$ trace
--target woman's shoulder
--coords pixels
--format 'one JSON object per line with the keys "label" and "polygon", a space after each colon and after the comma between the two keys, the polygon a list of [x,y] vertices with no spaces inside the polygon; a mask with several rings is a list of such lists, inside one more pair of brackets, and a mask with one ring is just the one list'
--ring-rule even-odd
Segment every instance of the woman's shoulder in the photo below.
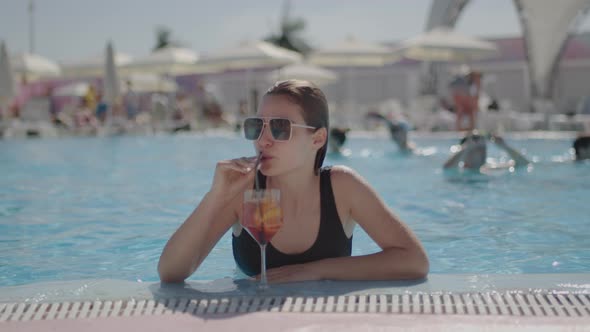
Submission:
{"label": "woman's shoulder", "polygon": [[352,186],[360,184],[366,182],[358,172],[348,166],[340,165],[329,166],[330,177],[333,185],[340,186]]}

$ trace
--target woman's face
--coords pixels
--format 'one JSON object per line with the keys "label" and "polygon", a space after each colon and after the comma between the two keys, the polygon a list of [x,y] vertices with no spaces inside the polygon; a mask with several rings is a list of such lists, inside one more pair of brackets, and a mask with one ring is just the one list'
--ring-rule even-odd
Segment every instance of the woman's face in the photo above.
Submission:
{"label": "woman's face", "polygon": [[[255,141],[255,147],[258,153],[262,153],[260,168],[261,172],[267,176],[274,176],[286,173],[306,166],[312,173],[317,148],[315,143],[313,130],[305,128],[291,126],[291,138],[287,141],[280,141],[274,140],[268,126],[268,119],[264,119],[265,123],[262,133],[259,139]],[[302,115],[303,110],[300,106],[290,101],[288,97],[284,96],[265,96],[262,101],[257,116],[265,118],[282,118],[289,119],[294,124],[303,125],[307,125]]]}

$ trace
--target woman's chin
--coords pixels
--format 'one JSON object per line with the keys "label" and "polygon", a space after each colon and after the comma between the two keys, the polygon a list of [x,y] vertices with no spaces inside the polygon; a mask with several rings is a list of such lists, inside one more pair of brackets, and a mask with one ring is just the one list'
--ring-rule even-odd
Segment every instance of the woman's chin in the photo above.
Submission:
{"label": "woman's chin", "polygon": [[276,170],[271,167],[268,165],[261,165],[259,169],[262,174],[267,177],[276,176],[277,174]]}

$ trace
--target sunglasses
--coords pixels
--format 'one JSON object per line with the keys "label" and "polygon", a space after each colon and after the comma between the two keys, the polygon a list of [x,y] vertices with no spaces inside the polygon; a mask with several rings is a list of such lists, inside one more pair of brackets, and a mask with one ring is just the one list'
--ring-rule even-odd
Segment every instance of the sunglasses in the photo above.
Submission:
{"label": "sunglasses", "polygon": [[270,129],[272,137],[275,141],[288,141],[291,137],[292,127],[297,127],[311,129],[318,129],[315,127],[305,125],[295,124],[290,120],[283,118],[274,118],[252,117],[244,120],[243,126],[244,130],[245,138],[249,140],[257,140],[261,137],[263,129],[265,125],[265,119],[268,119],[267,125]]}

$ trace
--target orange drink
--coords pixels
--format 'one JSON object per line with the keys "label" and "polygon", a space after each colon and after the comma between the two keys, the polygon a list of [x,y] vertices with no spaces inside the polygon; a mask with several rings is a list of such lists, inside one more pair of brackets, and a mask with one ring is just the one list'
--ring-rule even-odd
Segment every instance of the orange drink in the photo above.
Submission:
{"label": "orange drink", "polygon": [[283,220],[282,211],[280,205],[280,191],[277,189],[262,189],[258,190],[248,190],[244,191],[243,209],[242,213],[241,224],[260,246],[261,254],[261,271],[260,288],[264,290],[267,286],[266,275],[266,246],[283,225]]}

